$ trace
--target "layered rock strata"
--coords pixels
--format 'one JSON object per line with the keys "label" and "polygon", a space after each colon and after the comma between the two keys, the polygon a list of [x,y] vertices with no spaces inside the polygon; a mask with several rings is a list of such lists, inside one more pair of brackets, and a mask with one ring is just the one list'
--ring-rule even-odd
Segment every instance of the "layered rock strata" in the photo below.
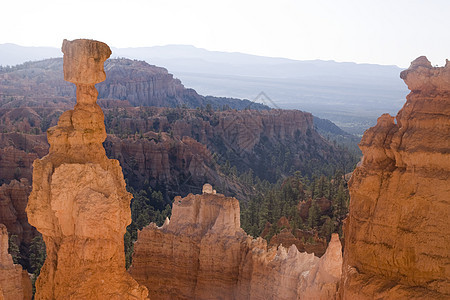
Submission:
{"label": "layered rock strata", "polygon": [[5,225],[0,223],[0,299],[9,300],[17,300],[21,299],[28,300],[32,298],[31,287],[31,282],[27,272],[18,264],[14,264],[11,256],[8,252],[8,233]]}
{"label": "layered rock strata", "polygon": [[124,170],[130,179],[134,175],[138,181],[142,182],[146,180],[167,183],[174,180],[179,180],[180,176],[191,177],[197,181],[204,180],[205,174],[213,174],[218,177],[217,171],[211,168],[214,164],[212,160],[212,155],[205,145],[203,145],[191,138],[186,136],[182,138],[171,138],[166,133],[158,134],[149,132],[145,134],[143,139],[120,139],[114,136],[108,136],[105,146],[108,150],[110,157],[114,157],[124,162]]}
{"label": "layered rock strata", "polygon": [[189,101],[193,107],[200,106],[206,101],[192,89],[186,89],[179,79],[174,78],[166,69],[150,65],[143,61],[134,61],[127,59],[122,59],[118,60],[114,60],[106,64],[105,68],[108,75],[107,80],[98,86],[100,98],[127,100],[134,106],[172,106],[181,105]]}
{"label": "layered rock strata", "polygon": [[425,57],[419,57],[401,75],[411,92],[407,97],[407,102],[394,118],[387,114],[380,117],[376,126],[366,131],[360,144],[364,156],[361,165],[355,170],[349,184],[351,200],[345,232],[345,253],[343,269],[343,276],[340,292],[342,299],[450,299],[450,236],[448,232],[450,223],[450,61],[443,67],[433,67]]}
{"label": "layered rock strata", "polygon": [[260,238],[254,239],[246,234],[240,227],[240,212],[238,200],[215,193],[211,186],[205,185],[203,195],[189,194],[186,198],[176,197],[174,201],[171,221],[167,220],[163,226],[158,228],[155,224],[151,224],[138,233],[138,239],[134,247],[133,264],[130,271],[134,278],[149,289],[150,296],[156,299],[334,299],[341,271],[342,257],[341,246],[337,235],[334,235],[326,254],[320,259],[312,254],[300,253],[294,245],[287,249],[281,246],[268,249],[266,241]]}
{"label": "layered rock strata", "polygon": [[73,110],[66,111],[60,117],[57,126],[48,129],[49,154],[33,163],[33,187],[27,207],[29,222],[41,232],[46,245],[47,257],[36,283],[36,299],[147,299],[147,290],[132,279],[125,269],[124,247],[123,236],[130,221],[130,202],[131,196],[126,190],[121,168],[118,161],[107,159],[102,143],[106,137],[103,112],[96,102],[98,93],[94,85],[104,80],[103,62],[112,54],[109,48],[105,43],[89,40],[65,41],[62,47],[64,54],[64,79],[76,84],[77,102]]}

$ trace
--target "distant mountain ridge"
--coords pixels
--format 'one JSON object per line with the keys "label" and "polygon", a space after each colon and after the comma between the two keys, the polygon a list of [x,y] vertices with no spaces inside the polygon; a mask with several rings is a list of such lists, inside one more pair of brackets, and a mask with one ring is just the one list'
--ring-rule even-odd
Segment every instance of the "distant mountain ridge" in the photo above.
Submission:
{"label": "distant mountain ridge", "polygon": [[51,47],[29,47],[16,45],[16,44],[7,43],[5,44],[0,44],[0,66],[12,66],[16,65],[21,64],[28,61],[35,61],[49,58],[62,57],[62,53],[59,48]]}
{"label": "distant mountain ridge", "polygon": [[[242,98],[252,100],[263,90],[271,99],[277,108],[298,109],[311,112],[317,116],[331,120],[345,130],[361,134],[364,130],[373,125],[379,115],[386,112],[395,113],[402,106],[404,98],[408,91],[399,77],[401,68],[394,66],[388,66],[369,64],[343,63],[331,61],[300,61],[282,58],[265,57],[240,53],[232,53],[206,50],[184,45],[170,45],[166,46],[131,48],[113,48],[113,57],[123,57],[144,60],[148,63],[165,67],[186,86],[195,89],[199,94],[230,98]],[[4,43],[0,48],[0,65],[10,65],[18,62],[18,57],[22,57],[22,61],[41,59],[44,51],[49,57],[62,55],[58,48],[23,47]]]}

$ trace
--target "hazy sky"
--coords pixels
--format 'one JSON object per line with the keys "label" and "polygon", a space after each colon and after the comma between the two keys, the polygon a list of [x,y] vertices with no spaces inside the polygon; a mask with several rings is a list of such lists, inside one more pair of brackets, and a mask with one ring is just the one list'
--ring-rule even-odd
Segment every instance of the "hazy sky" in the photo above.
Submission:
{"label": "hazy sky", "polygon": [[315,59],[391,64],[407,67],[412,60],[421,55],[426,55],[433,64],[443,65],[446,57],[450,59],[450,0],[273,0],[269,1],[261,0],[129,0],[125,1],[111,0],[2,0],[0,4],[0,43],[13,43],[26,46],[49,46],[60,47],[63,39],[90,38],[105,42],[113,47],[134,47],[173,44],[187,44],[210,50],[240,52],[268,56],[284,57],[302,60]]}

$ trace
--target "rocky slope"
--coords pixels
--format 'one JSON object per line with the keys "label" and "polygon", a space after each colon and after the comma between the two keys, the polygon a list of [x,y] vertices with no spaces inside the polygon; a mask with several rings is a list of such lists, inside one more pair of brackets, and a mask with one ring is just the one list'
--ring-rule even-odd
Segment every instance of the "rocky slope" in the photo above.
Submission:
{"label": "rocky slope", "polygon": [[5,225],[0,224],[0,299],[5,300],[17,300],[21,299],[28,300],[32,298],[31,286],[31,282],[27,272],[23,270],[20,265],[15,265],[11,256],[8,252],[8,233]]}
{"label": "rocky slope", "polygon": [[202,196],[191,194],[184,198],[178,197],[174,200],[171,220],[167,219],[164,225],[158,228],[153,223],[139,232],[130,272],[135,279],[149,288],[150,296],[156,299],[295,299],[299,297],[303,299],[329,299],[334,297],[341,272],[342,254],[338,236],[334,235],[326,254],[320,259],[312,254],[300,253],[294,245],[287,249],[281,246],[268,249],[266,241],[260,238],[255,240],[240,228],[240,212],[238,200],[215,193],[209,185],[205,185]]}
{"label": "rocky slope", "polygon": [[376,126],[366,131],[360,145],[364,156],[361,164],[355,171],[350,182],[351,203],[345,231],[345,253],[340,294],[343,299],[450,299],[450,236],[447,231],[450,226],[450,76],[450,61],[443,67],[433,67],[425,57],[419,57],[401,75],[411,92],[407,97],[407,102],[395,117],[386,114],[380,117]]}
{"label": "rocky slope", "polygon": [[74,109],[64,112],[58,121],[58,125],[48,130],[49,154],[33,163],[33,187],[26,210],[30,222],[42,235],[46,245],[47,257],[36,282],[36,292],[35,299],[147,299],[147,290],[131,278],[125,270],[125,261],[123,236],[130,221],[130,195],[126,190],[122,172],[118,161],[107,159],[102,143],[106,137],[102,110],[96,102],[98,93],[94,86],[105,79],[103,64],[112,52],[106,44],[90,40],[82,40],[68,41],[64,40],[62,49],[64,53],[64,79],[76,84],[77,103]]}

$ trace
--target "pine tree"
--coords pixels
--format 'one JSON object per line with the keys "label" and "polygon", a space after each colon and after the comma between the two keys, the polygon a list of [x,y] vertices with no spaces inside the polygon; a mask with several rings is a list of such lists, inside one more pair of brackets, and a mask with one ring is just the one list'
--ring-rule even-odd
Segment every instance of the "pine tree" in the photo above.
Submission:
{"label": "pine tree", "polygon": [[46,254],[45,245],[41,235],[37,235],[32,239],[29,250],[30,254],[30,271],[37,276],[39,275],[40,271],[41,268],[44,263],[46,256]]}
{"label": "pine tree", "polygon": [[320,235],[326,238],[328,242],[331,238],[331,234],[334,232],[335,228],[334,224],[335,222],[328,216],[323,216],[322,218],[323,224],[320,231]]}
{"label": "pine tree", "polygon": [[18,236],[13,234],[10,234],[8,240],[9,245],[8,248],[8,252],[12,257],[14,264],[18,264],[19,263],[20,255],[20,250],[18,244]]}
{"label": "pine tree", "polygon": [[311,205],[310,209],[309,207],[308,220],[308,224],[310,228],[314,228],[318,226],[320,221],[320,209],[317,203],[316,199],[313,199]]}

